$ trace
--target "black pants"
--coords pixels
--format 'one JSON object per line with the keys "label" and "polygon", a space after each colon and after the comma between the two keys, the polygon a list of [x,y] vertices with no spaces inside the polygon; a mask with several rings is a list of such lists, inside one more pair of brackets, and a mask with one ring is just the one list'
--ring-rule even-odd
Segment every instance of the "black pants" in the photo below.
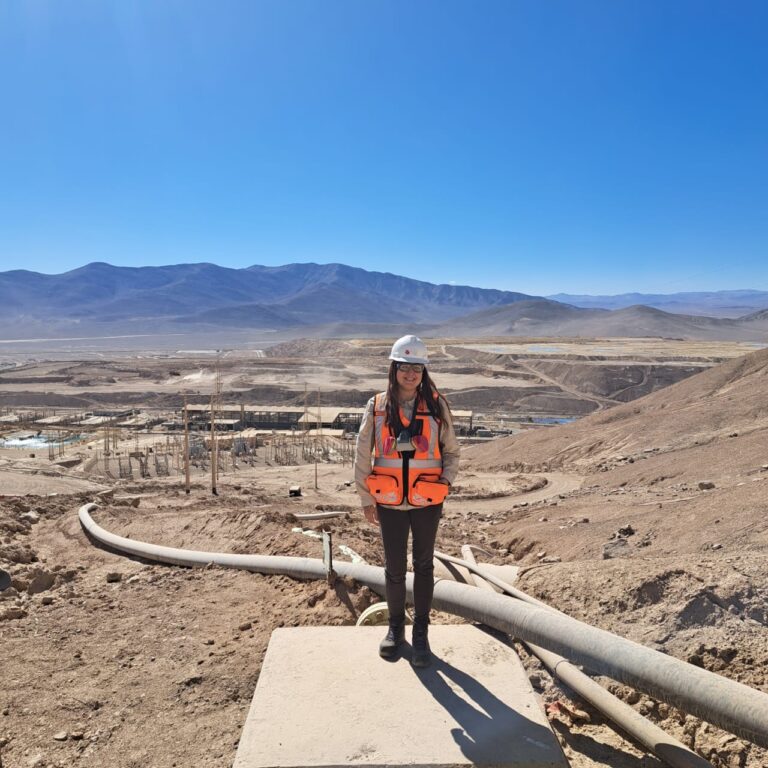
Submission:
{"label": "black pants", "polygon": [[434,590],[433,567],[434,547],[438,525],[442,512],[442,504],[408,510],[394,509],[381,505],[377,506],[385,558],[386,596],[390,618],[394,622],[403,621],[405,616],[407,560],[407,550],[409,531],[413,533],[412,554],[414,574],[414,599],[415,615],[417,619],[428,620]]}

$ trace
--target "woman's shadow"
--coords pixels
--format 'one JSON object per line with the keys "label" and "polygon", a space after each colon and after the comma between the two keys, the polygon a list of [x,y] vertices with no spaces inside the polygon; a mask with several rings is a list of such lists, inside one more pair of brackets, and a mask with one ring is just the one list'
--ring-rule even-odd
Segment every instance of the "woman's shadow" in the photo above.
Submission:
{"label": "woman's shadow", "polygon": [[[465,756],[475,765],[502,764],[509,763],[512,755],[525,764],[542,765],[567,765],[558,741],[550,729],[536,722],[523,712],[515,710],[502,701],[486,687],[470,675],[442,659],[434,658],[432,666],[415,672],[419,681],[461,727],[451,728],[451,735]],[[528,704],[537,707],[531,696]],[[456,689],[460,689],[465,696],[460,695]],[[510,685],[514,681],[510,674]]]}

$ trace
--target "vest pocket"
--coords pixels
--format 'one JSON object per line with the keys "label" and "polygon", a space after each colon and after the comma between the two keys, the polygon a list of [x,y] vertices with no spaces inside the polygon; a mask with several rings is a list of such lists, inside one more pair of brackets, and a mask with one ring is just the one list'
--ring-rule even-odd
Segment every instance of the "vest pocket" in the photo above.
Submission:
{"label": "vest pocket", "polygon": [[416,506],[428,506],[442,503],[448,495],[449,491],[449,485],[439,482],[432,476],[420,476],[413,485],[409,501]]}
{"label": "vest pocket", "polygon": [[385,505],[395,505],[401,503],[402,499],[400,484],[397,478],[391,475],[375,474],[371,474],[366,479],[366,485],[369,491],[377,503]]}

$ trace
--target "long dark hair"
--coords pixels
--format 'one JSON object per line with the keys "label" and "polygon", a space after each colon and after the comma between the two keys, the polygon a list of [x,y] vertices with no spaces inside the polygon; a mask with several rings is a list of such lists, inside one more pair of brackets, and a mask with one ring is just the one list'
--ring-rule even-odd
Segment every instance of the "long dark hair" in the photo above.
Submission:
{"label": "long dark hair", "polygon": [[[397,361],[391,361],[388,374],[387,400],[386,411],[386,422],[393,435],[397,433],[400,424],[399,411],[399,403],[397,397],[398,384],[396,375],[398,365]],[[438,399],[442,400],[448,408],[447,400],[439,393],[431,378],[425,365],[421,381],[417,389],[416,406],[417,408],[419,399],[423,400],[431,416],[440,423],[441,419]]]}

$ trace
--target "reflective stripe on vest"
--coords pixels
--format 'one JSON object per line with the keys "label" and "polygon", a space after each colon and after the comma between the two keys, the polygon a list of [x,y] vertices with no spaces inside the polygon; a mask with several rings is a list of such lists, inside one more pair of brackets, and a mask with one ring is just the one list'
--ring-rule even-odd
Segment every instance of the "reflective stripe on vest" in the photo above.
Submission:
{"label": "reflective stripe on vest", "polygon": [[[442,469],[442,460],[438,459],[430,460],[432,459],[422,460],[410,459],[409,464],[409,468],[422,469]],[[401,468],[403,463],[401,458],[394,459],[375,457],[373,462],[375,466],[390,468]]]}

